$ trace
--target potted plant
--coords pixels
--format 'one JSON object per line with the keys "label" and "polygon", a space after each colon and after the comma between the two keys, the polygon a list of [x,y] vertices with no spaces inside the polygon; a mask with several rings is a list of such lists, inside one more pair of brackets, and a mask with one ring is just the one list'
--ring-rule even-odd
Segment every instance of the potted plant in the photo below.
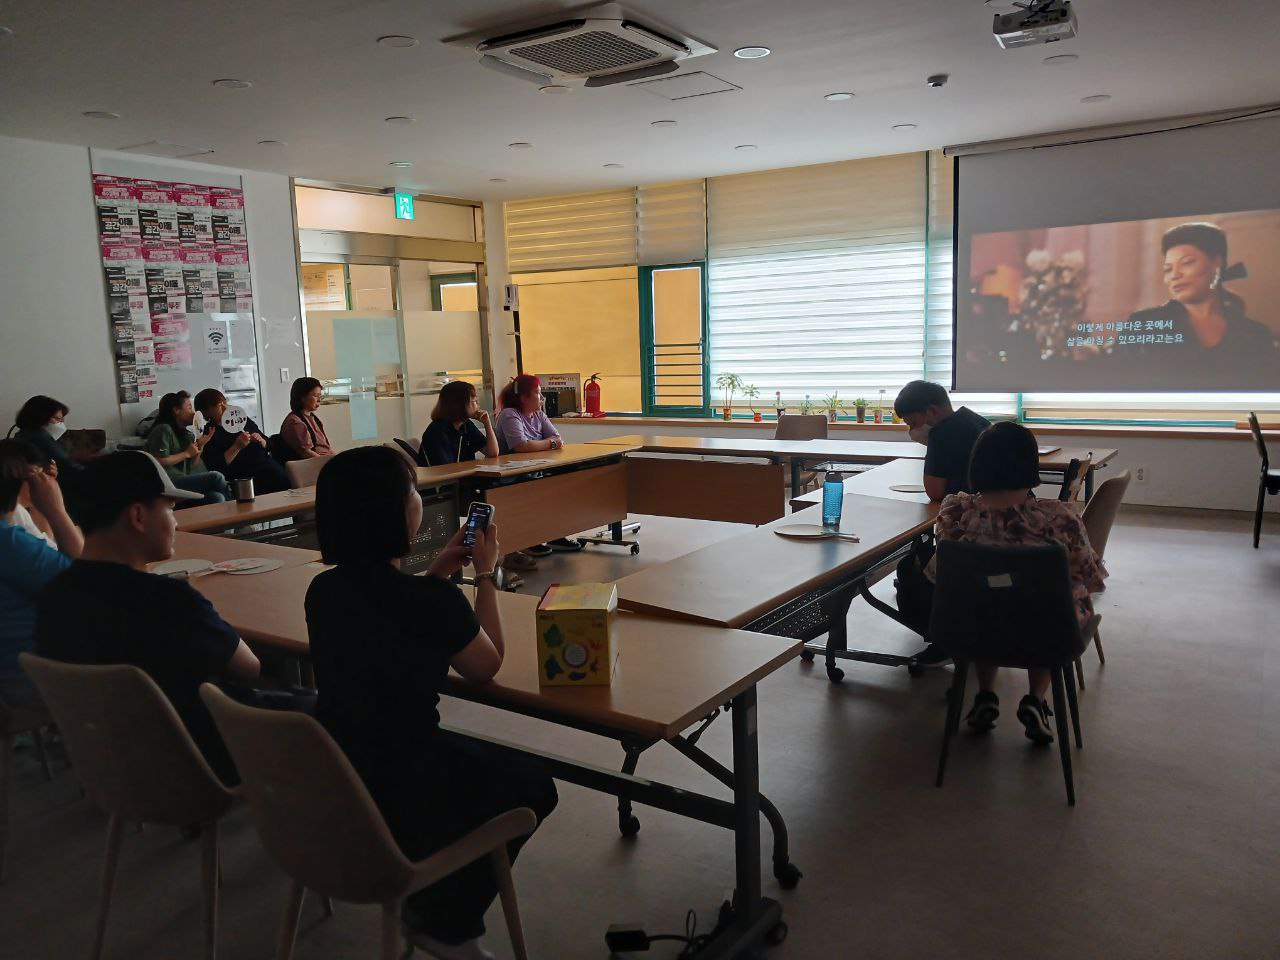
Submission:
{"label": "potted plant", "polygon": [[716,380],[716,386],[724,392],[724,402],[722,408],[723,419],[727,421],[732,418],[732,403],[735,393],[744,386],[742,378],[738,374],[725,372],[719,375]]}
{"label": "potted plant", "polygon": [[759,388],[754,384],[747,384],[742,389],[744,396],[748,401],[749,407],[753,415],[753,421],[758,423],[762,421],[762,413],[756,409],[754,405],[760,394]]}
{"label": "potted plant", "polygon": [[866,399],[860,397],[855,400],[854,403],[856,411],[857,422],[861,423],[865,423],[866,409],[868,403]]}
{"label": "potted plant", "polygon": [[808,394],[806,394],[802,402],[798,405],[798,409],[801,415],[809,415],[815,406]]}
{"label": "potted plant", "polygon": [[845,408],[846,402],[838,396],[838,391],[833,391],[831,394],[823,398],[823,407],[826,411],[829,420],[832,424],[836,422],[840,411]]}

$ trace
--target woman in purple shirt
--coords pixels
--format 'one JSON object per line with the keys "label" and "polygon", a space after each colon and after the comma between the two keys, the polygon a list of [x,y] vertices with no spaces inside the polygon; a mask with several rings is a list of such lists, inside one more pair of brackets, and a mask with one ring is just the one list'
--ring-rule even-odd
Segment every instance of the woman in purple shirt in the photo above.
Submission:
{"label": "woman in purple shirt", "polygon": [[[496,427],[500,452],[504,454],[558,450],[564,445],[560,435],[543,410],[539,377],[529,374],[520,374],[509,383],[499,396],[502,408],[497,418]],[[553,551],[572,552],[583,549],[583,543],[569,538],[558,539],[529,548],[524,552],[533,557],[546,556]]]}

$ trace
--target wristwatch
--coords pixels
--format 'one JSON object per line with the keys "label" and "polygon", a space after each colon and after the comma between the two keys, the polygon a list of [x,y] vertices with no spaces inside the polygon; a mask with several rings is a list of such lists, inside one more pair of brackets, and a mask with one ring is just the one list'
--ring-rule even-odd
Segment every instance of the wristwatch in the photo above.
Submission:
{"label": "wristwatch", "polygon": [[477,588],[481,582],[487,580],[492,582],[496,589],[501,590],[505,584],[505,576],[503,568],[499,566],[492,571],[484,573],[476,573],[473,578]]}

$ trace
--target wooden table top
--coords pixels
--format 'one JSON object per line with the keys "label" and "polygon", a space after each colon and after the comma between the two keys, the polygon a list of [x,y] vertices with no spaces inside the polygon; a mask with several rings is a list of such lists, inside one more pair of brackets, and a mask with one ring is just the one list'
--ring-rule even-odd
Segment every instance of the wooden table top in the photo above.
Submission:
{"label": "wooden table top", "polygon": [[317,551],[190,532],[178,531],[175,535],[175,547],[172,559],[203,559],[215,563],[227,560],[254,557],[277,560],[288,566],[320,561],[320,553]]}
{"label": "wooden table top", "polygon": [[657,566],[651,567],[618,581],[620,605],[638,612],[670,616],[727,627],[741,627],[791,599],[835,579],[852,568],[873,563],[932,526],[937,506],[849,494],[844,500],[841,531],[862,537],[859,543],[836,540],[811,541],[786,539],[773,533],[776,527],[798,523],[821,524],[821,507],[813,507]]}
{"label": "wooden table top", "polygon": [[[798,655],[802,646],[798,641],[620,612],[616,626],[620,655],[613,685],[577,688],[541,687],[538,681],[535,614],[538,598],[501,592],[497,597],[504,620],[506,655],[498,676],[486,684],[474,684],[450,673],[442,693],[547,719],[599,726],[647,740],[669,739]],[[208,575],[191,582],[245,639],[303,657],[310,652],[303,604],[307,588],[323,566],[300,557],[298,562],[272,572],[250,576]]]}
{"label": "wooden table top", "polygon": [[[510,454],[474,461],[468,473],[477,479],[495,479],[521,475],[527,473],[555,469],[612,458],[640,448],[632,442],[607,445],[587,443],[567,443],[558,450],[537,451],[526,453]],[[480,468],[493,464],[514,469],[505,469],[500,473],[487,473]],[[541,461],[524,468],[519,465],[531,461]]]}
{"label": "wooden table top", "polygon": [[[914,493],[891,490],[892,486],[914,485],[923,486],[923,461],[916,459],[899,459],[864,471],[846,476],[843,482],[845,494],[855,494],[916,503],[927,504],[931,501],[925,492]],[[797,511],[822,502],[822,490],[818,489],[791,500],[792,507]]]}

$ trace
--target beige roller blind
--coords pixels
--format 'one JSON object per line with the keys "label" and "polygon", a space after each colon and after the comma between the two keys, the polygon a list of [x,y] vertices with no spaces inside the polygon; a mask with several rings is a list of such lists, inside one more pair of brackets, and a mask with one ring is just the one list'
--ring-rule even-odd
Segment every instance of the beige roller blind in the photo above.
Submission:
{"label": "beige roller blind", "polygon": [[705,181],[700,179],[640,187],[637,191],[637,204],[639,223],[639,265],[663,265],[704,261],[706,254],[706,196]]}
{"label": "beige roller blind", "polygon": [[628,265],[637,264],[637,222],[635,189],[615,190],[505,202],[504,208],[509,273]]}

